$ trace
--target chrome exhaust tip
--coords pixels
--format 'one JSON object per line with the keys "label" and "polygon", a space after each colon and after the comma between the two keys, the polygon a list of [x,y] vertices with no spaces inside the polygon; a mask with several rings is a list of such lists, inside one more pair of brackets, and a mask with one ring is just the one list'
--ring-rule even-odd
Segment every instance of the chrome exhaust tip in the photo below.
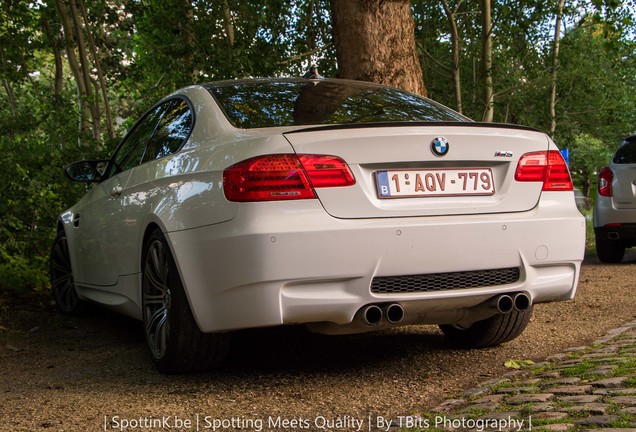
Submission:
{"label": "chrome exhaust tip", "polygon": [[387,306],[385,310],[386,317],[388,322],[392,324],[397,324],[403,320],[404,316],[404,310],[400,304],[395,303]]}
{"label": "chrome exhaust tip", "polygon": [[528,295],[524,293],[519,293],[514,296],[514,308],[518,311],[524,311],[528,309],[531,305],[531,301]]}
{"label": "chrome exhaust tip", "polygon": [[496,306],[499,313],[504,314],[511,313],[515,306],[513,298],[508,295],[501,295],[496,298]]}
{"label": "chrome exhaust tip", "polygon": [[362,314],[364,321],[367,325],[373,326],[378,325],[381,321],[383,317],[383,313],[381,308],[375,305],[369,305],[363,309],[363,313]]}

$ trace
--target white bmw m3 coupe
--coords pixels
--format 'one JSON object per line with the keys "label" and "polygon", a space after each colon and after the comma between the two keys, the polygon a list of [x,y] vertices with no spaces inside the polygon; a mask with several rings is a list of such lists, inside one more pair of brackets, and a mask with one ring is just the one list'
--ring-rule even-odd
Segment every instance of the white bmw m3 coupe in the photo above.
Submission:
{"label": "white bmw m3 coupe", "polygon": [[546,134],[521,126],[477,123],[426,98],[387,86],[335,79],[255,79],[190,86],[170,95],[151,108],[131,129],[109,160],[80,161],[65,168],[69,178],[93,185],[85,196],[60,216],[51,258],[53,296],[62,312],[76,314],[90,301],[142,320],[151,357],[161,371],[172,373],[197,371],[220,366],[228,352],[230,333],[238,329],[303,324],[313,331],[329,334],[357,333],[415,324],[437,324],[454,343],[470,347],[494,346],[517,337],[527,327],[534,304],[571,299],[575,294],[584,249],[585,223],[576,206],[570,173],[555,144]]}

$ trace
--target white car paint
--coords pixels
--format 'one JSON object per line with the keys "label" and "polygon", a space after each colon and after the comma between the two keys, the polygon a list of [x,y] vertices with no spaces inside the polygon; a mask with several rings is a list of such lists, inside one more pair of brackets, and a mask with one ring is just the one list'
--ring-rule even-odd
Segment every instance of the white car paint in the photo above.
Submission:
{"label": "white car paint", "polygon": [[[528,129],[502,125],[426,123],[353,127],[288,126],[271,128],[241,129],[233,127],[208,91],[198,85],[177,92],[195,107],[195,127],[182,149],[171,155],[136,166],[94,186],[84,198],[60,217],[60,226],[67,234],[78,296],[82,299],[95,301],[137,318],[142,319],[140,288],[144,239],[149,227],[158,226],[169,242],[198,327],[204,332],[221,332],[247,328],[306,323],[315,330],[327,333],[351,333],[388,327],[392,324],[366,325],[360,321],[360,309],[371,304],[398,303],[405,309],[403,323],[468,324],[496,313],[481,306],[497,294],[526,293],[533,304],[571,299],[575,295],[584,248],[585,222],[576,207],[572,191],[541,191],[541,182],[518,182],[514,177],[518,162],[525,153],[558,149],[546,134]],[[223,172],[230,166],[261,154],[312,153],[339,156],[347,163],[356,180],[355,186],[315,189],[319,199],[241,203],[228,201],[223,192]],[[374,172],[385,169],[437,168],[491,167],[497,188],[493,196],[430,197],[385,200],[378,197]],[[394,294],[371,293],[370,286],[375,277],[488,270],[519,267],[520,279],[510,284],[443,291]],[[452,148],[444,159],[430,151],[430,140],[444,135]],[[73,225],[79,214],[80,227]]]}

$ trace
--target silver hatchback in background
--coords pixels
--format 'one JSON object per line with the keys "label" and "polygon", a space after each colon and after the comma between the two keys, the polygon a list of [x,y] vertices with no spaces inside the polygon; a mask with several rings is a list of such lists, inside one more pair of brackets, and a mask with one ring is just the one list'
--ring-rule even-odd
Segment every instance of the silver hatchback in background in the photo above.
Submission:
{"label": "silver hatchback in background", "polygon": [[609,166],[604,168],[599,174],[598,185],[598,194],[595,204],[593,218],[597,253],[600,260],[607,263],[617,263],[622,261],[626,248],[636,246],[636,134],[625,139],[612,158]]}

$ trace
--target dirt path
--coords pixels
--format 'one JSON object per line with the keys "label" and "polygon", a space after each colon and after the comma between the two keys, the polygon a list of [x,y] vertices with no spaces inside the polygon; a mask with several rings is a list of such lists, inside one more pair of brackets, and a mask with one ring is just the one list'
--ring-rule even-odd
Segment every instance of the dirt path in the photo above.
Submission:
{"label": "dirt path", "polygon": [[623,265],[607,266],[592,260],[584,265],[578,294],[575,301],[536,306],[533,320],[524,334],[516,340],[497,348],[469,351],[450,348],[436,327],[421,326],[367,335],[332,337],[316,335],[294,328],[242,332],[236,336],[229,366],[221,372],[187,376],[164,376],[155,371],[145,351],[142,329],[138,322],[102,311],[88,319],[76,319],[60,316],[52,306],[14,306],[0,299],[0,431],[201,430],[317,430],[322,426],[331,430],[368,430],[368,419],[392,418],[421,412],[432,407],[453,393],[505,372],[503,362],[510,359],[540,359],[568,347],[583,345],[636,316],[636,257],[634,253]]}

